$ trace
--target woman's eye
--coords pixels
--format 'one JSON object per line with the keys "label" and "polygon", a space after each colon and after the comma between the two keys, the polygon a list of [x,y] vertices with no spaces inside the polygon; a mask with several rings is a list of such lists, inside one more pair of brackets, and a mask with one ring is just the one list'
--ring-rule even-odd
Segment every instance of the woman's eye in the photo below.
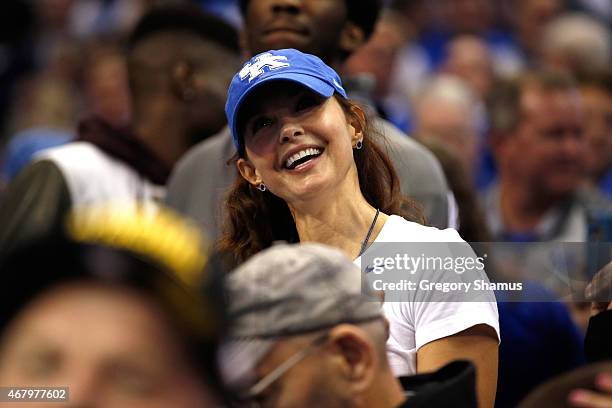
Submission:
{"label": "woman's eye", "polygon": [[314,95],[310,94],[304,94],[298,98],[295,109],[299,112],[313,107],[318,105],[320,102],[320,98]]}
{"label": "woman's eye", "polygon": [[255,119],[254,119],[251,125],[251,130],[252,134],[256,134],[257,132],[263,128],[271,125],[272,124],[272,120],[270,118],[266,117],[259,117]]}

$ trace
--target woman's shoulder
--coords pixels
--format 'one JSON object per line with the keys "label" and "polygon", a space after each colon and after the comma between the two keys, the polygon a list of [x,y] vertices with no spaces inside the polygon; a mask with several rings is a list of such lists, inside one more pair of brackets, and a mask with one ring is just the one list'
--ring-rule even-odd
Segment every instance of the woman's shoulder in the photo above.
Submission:
{"label": "woman's shoulder", "polygon": [[427,226],[407,220],[400,216],[396,215],[390,215],[384,225],[376,241],[381,242],[462,242],[463,240],[455,229],[449,228],[442,230],[435,227]]}

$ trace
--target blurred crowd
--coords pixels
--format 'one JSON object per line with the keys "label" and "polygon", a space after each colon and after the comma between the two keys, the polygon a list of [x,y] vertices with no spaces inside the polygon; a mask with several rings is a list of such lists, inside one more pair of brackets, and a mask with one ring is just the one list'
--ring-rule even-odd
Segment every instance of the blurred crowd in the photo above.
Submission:
{"label": "blurred crowd", "polygon": [[[2,5],[0,37],[0,269],[3,279],[0,330],[0,386],[71,386],[70,399],[85,401],[101,389],[102,406],[249,406],[237,396],[266,407],[266,394],[276,393],[272,406],[434,406],[479,406],[514,407],[539,386],[560,375],[566,375],[524,401],[522,406],[612,406],[612,348],[610,243],[612,239],[612,1],[591,0],[15,0]],[[339,74],[349,99],[359,102],[385,140],[398,180],[387,188],[412,198],[400,207],[422,224],[455,229],[466,242],[531,244],[542,243],[602,243],[603,252],[571,289],[581,294],[558,300],[557,286],[533,277],[549,273],[540,269],[528,277],[526,296],[540,301],[511,301],[498,293],[499,368],[493,394],[485,394],[473,366],[451,365],[396,380],[384,353],[388,322],[357,290],[339,289],[341,274],[350,272],[351,260],[322,245],[274,245],[276,235],[250,231],[266,221],[253,215],[258,203],[254,196],[270,188],[263,183],[246,183],[230,165],[245,155],[231,122],[227,127],[227,91],[233,76],[254,55],[271,48],[270,43],[316,55]],[[254,338],[252,322],[260,324],[269,340],[291,329],[299,338],[275,346],[276,354],[258,366],[260,381],[248,381],[239,373],[273,346],[225,344],[224,335],[243,330],[241,337]],[[316,389],[338,392],[337,400],[317,405]],[[338,355],[300,366],[323,347]],[[280,388],[277,381],[294,370],[287,360],[301,368]],[[327,298],[314,295],[322,281],[330,290]],[[489,279],[501,278],[506,270],[490,267]],[[99,204],[121,204],[94,212],[81,212]],[[284,217],[280,207],[270,207],[267,217]],[[300,241],[296,228],[286,241]],[[318,275],[323,270],[338,272],[338,276]],[[366,241],[377,222],[378,208]]]}
{"label": "blurred crowd", "polygon": [[[501,159],[495,149],[496,129],[492,128],[491,103],[500,82],[534,69],[542,69],[569,74],[578,83],[587,117],[583,140],[576,148],[584,175],[582,183],[610,196],[612,177],[609,173],[611,149],[607,136],[610,130],[609,73],[611,61],[610,6],[605,2],[583,0],[491,1],[484,0],[388,1],[369,42],[348,59],[342,71],[344,76],[366,84],[363,88],[375,108],[401,130],[422,141],[444,144],[460,162],[469,179],[479,191],[484,191],[497,180]],[[39,149],[64,143],[75,137],[77,121],[87,115],[96,115],[116,126],[127,125],[131,117],[126,64],[122,46],[126,35],[142,12],[162,1],[90,1],[47,0],[38,2],[16,1],[6,6],[1,44],[3,62],[0,73],[0,137],[2,184],[6,185]],[[239,28],[241,17],[236,0],[194,2]]]}

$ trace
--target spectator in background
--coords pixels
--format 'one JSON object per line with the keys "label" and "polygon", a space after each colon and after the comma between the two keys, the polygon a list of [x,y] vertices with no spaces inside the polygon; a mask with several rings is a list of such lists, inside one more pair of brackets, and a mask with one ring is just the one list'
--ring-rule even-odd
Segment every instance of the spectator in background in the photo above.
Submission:
{"label": "spectator in background", "polygon": [[[441,72],[456,76],[466,82],[478,95],[479,99],[483,102],[487,101],[500,71],[495,65],[491,47],[482,39],[473,35],[459,35],[450,40],[447,49],[446,58],[442,64]],[[481,107],[481,122],[478,126],[479,145],[475,164],[475,174],[476,186],[478,190],[485,190],[496,177],[496,170],[489,143],[486,137],[488,120],[486,116],[486,110]]]}
{"label": "spectator in background", "polygon": [[[497,408],[514,407],[534,387],[551,377],[573,368],[580,364],[582,356],[581,349],[582,338],[571,319],[566,306],[558,302],[520,302],[508,297],[507,293],[497,293],[500,327],[503,338],[500,348],[499,372],[496,403]],[[437,140],[428,139],[423,142],[440,160],[457,202],[459,214],[459,231],[462,237],[469,242],[490,242],[490,235],[474,189],[460,161],[449,147]],[[544,290],[532,282],[528,282],[524,281],[524,300],[532,300],[542,296]],[[496,271],[498,257],[492,257],[487,264],[487,273],[492,279],[507,280],[500,277]],[[493,254],[494,247],[485,244],[474,246],[475,252]],[[531,362],[526,366],[525,361]]]}
{"label": "spectator in background", "polygon": [[[252,55],[272,49],[293,48],[319,56],[331,66],[339,69],[348,56],[363,46],[373,31],[381,6],[377,0],[370,0],[350,3],[346,0],[334,0],[322,2],[310,0],[265,0],[251,1],[245,0],[240,3],[245,25],[243,33],[245,54]],[[169,182],[167,203],[172,207],[196,220],[211,237],[219,238],[222,228],[224,194],[238,175],[234,168],[228,167],[226,162],[236,152],[229,129],[226,127],[223,132],[193,148],[177,166]],[[441,228],[449,226],[448,209],[448,188],[441,169],[432,154],[414,141],[409,139],[389,122],[376,118],[375,124],[387,139],[389,155],[399,176],[401,192],[423,206],[428,223]]]}
{"label": "spectator in background", "polygon": [[73,129],[78,113],[78,93],[72,83],[68,80],[49,73],[43,73],[21,84],[18,88],[21,93],[15,101],[11,126],[15,131],[8,143],[3,155],[2,174],[2,183],[8,184],[20,171],[30,163],[36,153],[44,149],[64,144],[73,138]]}
{"label": "spectator in background", "polygon": [[540,63],[544,68],[564,72],[573,75],[585,72],[607,70],[612,62],[612,39],[610,29],[593,17],[583,13],[569,13],[560,15],[547,23],[543,30],[541,43],[542,51]]}
{"label": "spectator in background", "polygon": [[[500,408],[513,408],[534,387],[553,376],[575,367],[581,362],[581,346],[582,338],[571,319],[566,306],[559,302],[519,302],[509,296],[507,292],[497,292],[500,329],[504,340],[500,343],[497,393],[495,407]],[[426,140],[426,145],[440,160],[457,202],[459,214],[459,232],[463,238],[472,243],[474,249],[481,257],[496,253],[494,245],[489,244],[490,236],[475,190],[456,156],[444,145],[434,140]],[[522,294],[525,300],[535,299],[542,296],[543,290],[532,283],[523,280],[524,290]],[[493,280],[505,281],[498,272],[498,257],[489,257],[486,267],[488,276]]]}
{"label": "spectator in background", "polygon": [[487,219],[495,240],[528,242],[553,240],[575,242],[584,242],[587,238],[588,212],[595,207],[608,207],[608,203],[579,189],[585,175],[586,143],[584,132],[584,108],[579,96],[577,87],[570,79],[560,74],[538,72],[527,75],[496,88],[489,109],[493,148],[499,171],[499,182],[489,190],[485,198]]}
{"label": "spectator in background", "polygon": [[[427,22],[427,13],[423,1],[413,1],[395,0],[390,2],[387,10],[383,12],[371,39],[347,61],[347,71],[352,75],[367,72],[373,74],[376,80],[376,95],[378,104],[386,117],[403,131],[408,132],[412,130],[412,123],[409,114],[410,102],[422,83],[431,71],[430,62],[426,53],[417,43],[419,33],[423,30]],[[385,61],[379,65],[378,60]]]}
{"label": "spectator in background", "polygon": [[584,343],[587,360],[592,364],[557,378],[541,386],[535,391],[521,404],[519,408],[564,407],[602,408],[612,406],[612,366],[610,362],[612,355],[612,263],[607,263],[594,277],[585,291],[586,298],[591,301],[591,316]]}
{"label": "spectator in background", "polygon": [[612,199],[612,71],[608,70],[598,73],[579,75],[579,87],[585,110],[585,136],[587,144],[586,167],[586,183],[589,188],[598,189],[608,197]]}
{"label": "spectator in background", "polygon": [[[11,42],[5,74],[0,67],[0,150],[4,182],[10,181],[30,160],[34,153],[45,148],[61,145],[74,136],[74,124],[77,117],[90,111],[86,105],[92,103],[90,89],[82,89],[81,73],[108,71],[109,64],[103,64],[98,70],[91,62],[101,62],[105,59],[91,58],[90,53],[100,45],[90,41],[95,38],[123,38],[127,30],[143,12],[149,2],[142,0],[115,0],[111,1],[93,0],[44,0],[32,2],[18,0],[3,8],[2,16],[7,20],[0,25],[9,28],[7,41]],[[44,82],[51,82],[55,88],[63,87],[65,93],[71,94],[67,100],[55,101],[52,105],[34,106],[31,99],[41,92],[37,88],[48,87]],[[59,110],[68,112],[71,118],[59,129],[56,121],[50,119],[50,114]],[[121,92],[127,93],[126,74],[117,70],[114,78],[105,80],[106,84],[114,83],[126,87]],[[114,110],[119,111],[125,109],[127,102],[117,100]],[[0,49],[4,49],[3,40],[0,36]],[[5,127],[5,113],[11,113],[6,119]],[[98,83],[101,75],[96,74]],[[121,124],[126,125],[124,116]],[[32,118],[38,119],[33,124]]]}
{"label": "spectator in background", "polygon": [[414,134],[416,138],[424,141],[433,140],[445,145],[460,161],[464,174],[472,181],[479,164],[480,142],[479,129],[482,128],[482,114],[483,106],[477,95],[462,81],[450,76],[433,77],[431,82],[425,85],[422,92],[417,98],[414,105]]}
{"label": "spectator in background", "polygon": [[490,51],[486,43],[478,37],[473,35],[461,35],[451,39],[448,45],[446,57],[442,65],[441,71],[448,74],[456,76],[466,82],[478,96],[481,100],[486,100],[492,88],[495,77],[492,58]]}
{"label": "spectator in background", "polygon": [[[561,74],[537,71],[529,73],[515,80],[504,82],[493,91],[489,110],[493,148],[499,171],[499,182],[485,194],[485,212],[494,240],[527,243],[552,241],[561,242],[583,242],[587,240],[589,213],[595,208],[606,208],[609,204],[580,189],[584,177],[586,148],[584,132],[584,113],[577,87],[571,79]],[[549,293],[550,300],[546,302],[513,302],[509,299],[499,298],[500,324],[507,340],[500,348],[500,369],[498,403],[500,407],[512,407],[535,386],[553,376],[575,367],[582,362],[580,337],[564,303],[554,302],[556,294]],[[545,299],[541,295],[558,288],[557,272],[542,259],[552,259],[547,252],[524,252],[521,259],[515,258],[526,285],[523,294],[523,300]],[[513,246],[513,248],[545,248],[540,246]]]}
{"label": "spectator in background", "polygon": [[37,151],[66,143],[73,135],[74,124],[81,112],[82,98],[79,86],[82,65],[81,44],[74,38],[65,32],[65,17],[73,3],[69,1],[59,0],[44,0],[32,5],[37,23],[30,34],[32,45],[28,52],[32,55],[33,68],[12,85],[13,91],[10,110],[6,119],[6,125],[2,129],[6,144],[2,143],[2,183],[6,184],[28,163]]}
{"label": "spectator in background", "polygon": [[67,41],[57,44],[53,49],[48,64],[45,68],[26,78],[16,85],[12,110],[6,130],[10,135],[26,129],[37,128],[72,129],[79,113],[79,94],[77,85],[79,74],[80,61],[78,61],[81,49],[76,42]]}
{"label": "spectator in background", "polygon": [[520,60],[513,71],[506,72],[506,74],[514,75],[518,74],[520,70],[527,69],[542,59],[543,33],[544,27],[558,15],[564,11],[565,7],[564,0],[509,0],[504,3],[506,15],[513,29],[515,40],[518,46]]}
{"label": "spectator in background", "polygon": [[489,86],[493,72],[514,73],[521,67],[519,51],[510,34],[499,22],[499,4],[489,0],[441,1],[435,3],[419,1],[393,0],[383,15],[371,41],[357,55],[363,52],[358,65],[355,56],[349,60],[349,69],[353,72],[365,71],[364,67],[370,67],[376,78],[382,85],[376,86],[377,100],[391,121],[406,131],[413,131],[413,119],[408,112],[414,99],[430,75],[445,69],[446,61],[451,53],[453,71],[471,81],[478,82],[476,90],[480,92]]}
{"label": "spectator in background", "polygon": [[427,53],[432,71],[437,71],[443,62],[449,42],[455,37],[461,35],[474,35],[480,37],[492,48],[507,48],[511,43],[511,36],[498,24],[499,2],[488,0],[439,0],[435,6],[430,2],[422,2],[430,15],[430,22],[420,34],[419,44]]}
{"label": "spectator in background", "polygon": [[[216,350],[224,324],[223,310],[218,295],[222,287],[214,276],[202,276],[202,269],[207,258],[202,254],[203,243],[197,231],[169,213],[160,212],[154,220],[144,213],[110,207],[92,208],[72,212],[62,229],[19,248],[1,261],[2,279],[0,317],[0,384],[18,387],[65,387],[69,389],[66,404],[51,404],[55,406],[120,407],[170,407],[185,408],[218,406],[222,396],[216,361]],[[14,405],[0,402],[0,406]]]}
{"label": "spectator in background", "polygon": [[83,85],[86,105],[90,115],[94,115],[104,120],[114,127],[122,127],[128,125],[130,120],[130,101],[127,66],[127,60],[117,45],[109,41],[94,41],[87,46],[86,59],[83,76]]}
{"label": "spectator in background", "polygon": [[237,35],[232,28],[217,18],[206,15],[191,7],[165,7],[152,10],[143,17],[133,31],[129,40],[128,61],[133,120],[130,129],[117,129],[105,120],[94,117],[80,123],[78,141],[64,146],[44,151],[36,162],[29,166],[14,180],[0,206],[0,248],[5,252],[20,242],[44,233],[60,220],[69,208],[95,203],[116,201],[155,208],[155,201],[163,199],[164,185],[172,166],[190,146],[219,130],[225,121],[223,106],[227,86],[236,67],[231,63],[236,59]]}
{"label": "spectator in background", "polygon": [[22,86],[21,91],[27,93],[18,98],[19,106],[15,110],[15,122],[13,126],[21,130],[13,135],[5,151],[2,175],[5,182],[9,182],[26,166],[31,162],[39,151],[67,143],[74,138],[73,128],[77,115],[96,116],[114,127],[125,127],[129,120],[129,94],[126,61],[118,46],[110,42],[106,43],[93,41],[84,48],[86,55],[83,69],[84,109],[78,105],[79,93],[69,79],[58,78],[50,73],[41,75],[40,79],[30,84],[30,91],[33,95],[27,96],[28,87]]}
{"label": "spectator in background", "polygon": [[[393,73],[393,64],[401,47],[410,35],[410,28],[403,25],[404,21],[396,12],[389,10],[383,10],[377,22],[373,33],[366,43],[347,58],[343,68],[345,77],[365,79],[370,78],[373,82],[369,97],[375,101],[377,107],[389,120],[394,121],[407,112],[396,112],[396,105],[388,96],[393,85],[390,81]],[[406,107],[402,104],[402,108]]]}
{"label": "spectator in background", "polygon": [[[435,3],[420,0],[419,3],[427,16],[426,23],[421,25],[421,29],[418,36],[418,44],[426,54],[430,69],[434,71],[438,70],[443,62],[449,42],[457,36],[466,35],[473,35],[482,39],[491,49],[497,67],[497,62],[503,62],[509,66],[504,69],[512,70],[516,68],[516,62],[512,60],[516,51],[517,46],[510,32],[500,22],[501,2],[489,0],[441,0]],[[411,7],[412,1],[400,0],[394,0],[393,4],[400,8]]]}
{"label": "spectator in background", "polygon": [[[155,5],[171,4],[173,0],[40,0],[33,3],[37,21],[34,31],[37,63],[39,68],[44,69],[49,62],[49,52],[60,43],[68,41],[86,42],[94,38],[109,36],[115,36],[124,37],[146,11]],[[180,3],[180,0],[173,3]]]}

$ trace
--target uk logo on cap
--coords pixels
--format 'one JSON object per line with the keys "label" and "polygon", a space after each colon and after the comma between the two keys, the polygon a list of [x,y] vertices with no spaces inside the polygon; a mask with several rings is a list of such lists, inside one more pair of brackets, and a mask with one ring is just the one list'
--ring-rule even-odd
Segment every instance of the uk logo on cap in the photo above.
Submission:
{"label": "uk logo on cap", "polygon": [[240,138],[237,132],[237,119],[239,111],[249,95],[253,90],[270,82],[282,80],[297,83],[327,99],[336,93],[347,99],[346,93],[342,85],[339,75],[319,58],[313,55],[304,53],[294,49],[283,49],[279,50],[271,50],[252,57],[233,78],[228,91],[228,96],[225,109],[227,117],[231,130],[235,146],[240,149]]}
{"label": "uk logo on cap", "polygon": [[250,82],[264,73],[264,68],[270,70],[274,70],[291,66],[290,64],[282,61],[287,61],[287,57],[282,55],[274,55],[270,53],[263,53],[254,58],[255,62],[247,62],[238,74],[241,80],[248,78],[249,83]]}

